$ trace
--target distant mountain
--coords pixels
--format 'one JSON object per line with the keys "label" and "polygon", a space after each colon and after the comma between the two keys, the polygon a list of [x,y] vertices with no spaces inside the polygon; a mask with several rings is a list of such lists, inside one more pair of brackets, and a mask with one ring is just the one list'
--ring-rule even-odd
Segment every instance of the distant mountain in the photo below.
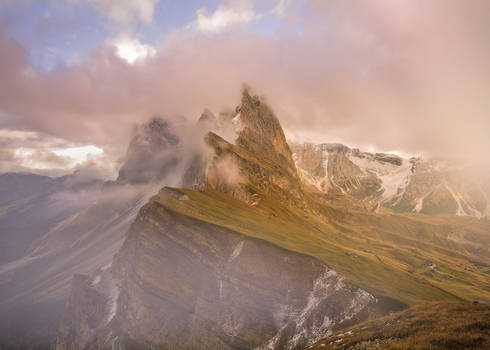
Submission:
{"label": "distant mountain", "polygon": [[50,229],[87,206],[93,199],[93,194],[99,190],[102,185],[101,181],[81,179],[77,174],[56,178],[31,174],[11,173],[0,174],[0,233],[0,265],[12,261],[25,255],[31,244]]}
{"label": "distant mountain", "polygon": [[363,152],[340,144],[316,144],[292,144],[295,161],[303,181],[311,190],[323,193],[329,201],[345,204],[350,201],[359,208],[375,209],[380,205],[398,212],[411,212],[429,214],[452,214],[460,216],[473,216],[479,218],[490,214],[490,205],[487,195],[471,171],[463,166],[444,160],[427,160],[419,158],[404,158],[391,154]]}

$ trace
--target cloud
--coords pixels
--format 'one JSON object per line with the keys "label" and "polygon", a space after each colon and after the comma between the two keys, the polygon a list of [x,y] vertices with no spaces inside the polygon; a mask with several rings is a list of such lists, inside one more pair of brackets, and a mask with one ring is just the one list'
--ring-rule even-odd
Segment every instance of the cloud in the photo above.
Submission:
{"label": "cloud", "polygon": [[136,39],[132,38],[127,35],[121,35],[113,39],[111,39],[107,42],[115,47],[118,55],[120,57],[126,61],[130,64],[134,63],[135,61],[144,59],[155,55],[156,51],[151,45],[143,44]]}
{"label": "cloud", "polygon": [[278,1],[275,7],[270,11],[271,13],[279,16],[283,16],[285,13],[287,8],[291,3],[292,0],[278,0]]}
{"label": "cloud", "polygon": [[[372,146],[378,151],[396,150],[402,153],[471,158],[482,167],[490,162],[486,153],[490,146],[490,102],[487,95],[490,90],[490,3],[486,1],[402,1],[374,0],[369,2],[311,1],[307,7],[291,3],[284,23],[275,36],[265,36],[248,31],[242,26],[229,26],[210,35],[175,36],[151,58],[132,65],[121,59],[113,45],[100,45],[86,60],[69,67],[59,67],[48,73],[35,71],[29,66],[27,53],[17,42],[0,35],[0,104],[0,127],[18,130],[32,130],[44,135],[61,138],[80,145],[97,145],[114,162],[122,157],[126,149],[132,126],[155,114],[174,120],[183,114],[193,123],[206,106],[215,111],[235,106],[239,101],[240,86],[245,81],[266,97],[286,130],[287,137],[318,142],[342,142],[361,148]],[[300,25],[304,35],[298,36],[293,28]],[[216,10],[229,8],[228,2]]]}
{"label": "cloud", "polygon": [[116,22],[125,23],[129,22],[135,17],[146,23],[151,23],[153,18],[155,7],[159,0],[89,0],[101,14]]}
{"label": "cloud", "polygon": [[0,129],[0,172],[16,171],[17,172],[30,172],[57,176],[76,171],[85,168],[92,168],[97,167],[99,174],[104,174],[104,178],[109,178],[115,176],[114,168],[116,167],[112,160],[106,158],[103,150],[93,145],[78,145],[67,140],[40,134],[36,132],[30,132],[15,130]]}
{"label": "cloud", "polygon": [[218,7],[213,13],[208,14],[206,8],[200,8],[196,13],[197,19],[188,26],[188,27],[204,33],[215,33],[223,30],[228,27],[232,26],[248,24],[250,22],[259,19],[262,15],[254,13],[254,5],[253,1],[247,0],[229,0],[218,6]]}

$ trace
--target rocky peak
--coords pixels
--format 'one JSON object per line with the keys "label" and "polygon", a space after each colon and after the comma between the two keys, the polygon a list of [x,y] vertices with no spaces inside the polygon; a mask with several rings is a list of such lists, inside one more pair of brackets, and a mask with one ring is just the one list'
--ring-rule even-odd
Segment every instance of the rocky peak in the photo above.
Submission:
{"label": "rocky peak", "polygon": [[206,108],[201,115],[198,121],[198,125],[203,127],[204,129],[209,131],[218,132],[219,128],[218,120],[217,119],[215,115],[207,108]]}
{"label": "rocky peak", "polygon": [[241,104],[238,108],[241,125],[241,130],[236,141],[237,146],[244,148],[258,156],[266,157],[286,168],[292,173],[296,173],[296,169],[292,158],[292,154],[279,121],[270,108],[263,100],[255,95],[251,96],[247,88],[243,88]]}
{"label": "rocky peak", "polygon": [[127,151],[124,162],[119,172],[118,182],[127,183],[145,183],[157,181],[163,177],[169,169],[173,168],[178,162],[178,156],[171,151],[179,144],[179,138],[172,132],[171,127],[168,122],[159,117],[155,117],[147,123],[137,127],[135,131]]}
{"label": "rocky peak", "polygon": [[304,198],[301,186],[290,148],[287,143],[281,125],[272,111],[263,100],[256,96],[251,96],[247,89],[243,89],[241,104],[233,112],[221,113],[219,123],[232,125],[234,130],[234,142],[229,142],[226,138],[211,132],[206,137],[206,143],[213,149],[214,153],[207,163],[205,176],[206,180],[206,186],[233,196],[252,205],[257,205],[259,194],[269,196],[289,204],[301,207]]}

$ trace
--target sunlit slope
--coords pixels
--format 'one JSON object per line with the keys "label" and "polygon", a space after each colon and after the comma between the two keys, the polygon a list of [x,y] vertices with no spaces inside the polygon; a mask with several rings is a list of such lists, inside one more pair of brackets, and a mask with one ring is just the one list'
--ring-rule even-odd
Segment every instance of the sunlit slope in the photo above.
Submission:
{"label": "sunlit slope", "polygon": [[490,305],[474,305],[463,303],[442,303],[425,303],[413,307],[407,310],[378,319],[361,323],[353,327],[339,331],[307,349],[333,349],[337,350],[358,349],[485,349],[490,348]]}
{"label": "sunlit slope", "polygon": [[[264,195],[257,205],[252,206],[222,193],[213,190],[199,191],[178,189],[190,199],[183,200],[168,195],[163,191],[152,199],[151,210],[158,210],[159,205],[175,212],[230,229],[243,234],[265,240],[287,249],[316,257],[346,276],[347,280],[379,296],[387,296],[407,304],[413,304],[423,301],[433,301],[490,299],[489,272],[490,263],[487,252],[490,227],[489,222],[472,219],[443,218],[395,214],[375,214],[353,211],[315,203],[310,199],[310,206],[316,208],[309,213],[288,207]],[[472,244],[462,244],[447,238],[448,232],[471,232]],[[483,248],[475,246],[478,241]]]}

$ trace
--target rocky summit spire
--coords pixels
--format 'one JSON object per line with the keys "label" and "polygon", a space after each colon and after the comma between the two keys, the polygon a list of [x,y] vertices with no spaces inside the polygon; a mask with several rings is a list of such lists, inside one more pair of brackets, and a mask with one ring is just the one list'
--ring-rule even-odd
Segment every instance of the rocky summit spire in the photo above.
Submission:
{"label": "rocky summit spire", "polygon": [[214,155],[207,164],[206,171],[206,186],[215,190],[229,194],[252,205],[256,205],[260,197],[264,195],[294,206],[302,207],[304,198],[301,185],[291,152],[278,119],[264,101],[256,96],[251,96],[248,89],[243,88],[241,104],[236,108],[236,114],[231,121],[234,125],[235,137],[234,144],[211,132],[206,136],[206,142],[214,151]]}
{"label": "rocky summit spire", "polygon": [[292,158],[292,154],[279,121],[270,108],[262,99],[255,95],[251,96],[247,87],[243,87],[242,94],[241,104],[238,108],[241,125],[241,130],[236,141],[237,146],[242,147],[253,153],[270,159],[294,174],[297,172]]}

